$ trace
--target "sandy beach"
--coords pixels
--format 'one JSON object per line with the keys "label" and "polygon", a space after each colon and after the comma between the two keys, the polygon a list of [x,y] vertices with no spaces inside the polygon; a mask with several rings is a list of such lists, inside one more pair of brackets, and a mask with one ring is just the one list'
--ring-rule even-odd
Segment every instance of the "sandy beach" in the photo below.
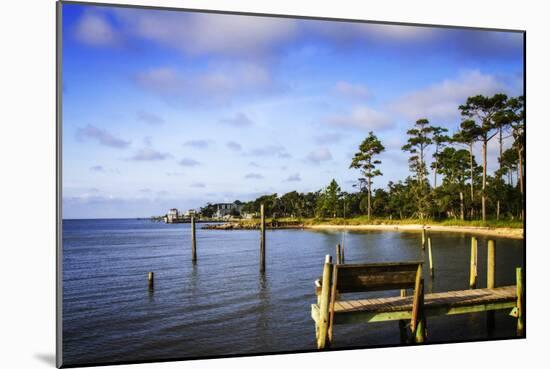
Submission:
{"label": "sandy beach", "polygon": [[[500,228],[478,227],[456,226],[427,225],[426,228],[431,231],[442,232],[450,232],[459,233],[464,232],[483,235],[519,239],[523,239],[523,229],[519,228]],[[423,226],[416,224],[411,224],[409,225],[307,225],[303,228],[315,230],[356,230],[354,231],[369,230],[398,231],[420,231]]]}

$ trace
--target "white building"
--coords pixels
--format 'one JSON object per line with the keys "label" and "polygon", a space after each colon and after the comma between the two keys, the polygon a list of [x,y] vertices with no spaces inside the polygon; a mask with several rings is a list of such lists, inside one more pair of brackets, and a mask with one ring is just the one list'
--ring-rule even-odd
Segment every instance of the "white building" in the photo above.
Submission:
{"label": "white building", "polygon": [[216,212],[214,213],[214,217],[217,218],[223,218],[228,217],[235,214],[235,213],[240,215],[242,207],[241,203],[235,203],[223,203],[215,204],[216,208]]}
{"label": "white building", "polygon": [[171,223],[176,222],[179,216],[179,214],[178,209],[174,208],[172,209],[170,209],[166,217],[166,221],[167,223]]}

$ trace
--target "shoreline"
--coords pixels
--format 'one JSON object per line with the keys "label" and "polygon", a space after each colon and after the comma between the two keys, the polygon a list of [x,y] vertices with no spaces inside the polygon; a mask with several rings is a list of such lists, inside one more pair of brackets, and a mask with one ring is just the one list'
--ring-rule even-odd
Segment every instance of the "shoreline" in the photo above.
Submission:
{"label": "shoreline", "polygon": [[[309,224],[289,222],[278,222],[274,224],[271,222],[266,222],[266,230],[303,229],[316,231],[340,231],[344,230],[353,231],[372,231],[415,232],[420,232],[424,227],[429,231],[436,232],[459,233],[468,233],[480,235],[500,237],[514,239],[524,239],[524,232],[523,228],[499,227],[501,228],[491,227],[463,226],[439,225],[405,224],[367,224],[345,225],[323,224]],[[226,223],[211,224],[201,227],[202,229],[215,230],[260,230],[259,223],[224,222]]]}
{"label": "shoreline", "polygon": [[[425,228],[430,231],[456,233],[470,233],[489,236],[495,236],[516,239],[524,239],[524,233],[522,228],[495,228],[483,227],[461,226],[425,225]],[[417,224],[391,225],[341,225],[319,224],[317,225],[304,225],[303,229],[320,230],[350,230],[354,231],[369,230],[392,231],[421,231],[424,226]]]}

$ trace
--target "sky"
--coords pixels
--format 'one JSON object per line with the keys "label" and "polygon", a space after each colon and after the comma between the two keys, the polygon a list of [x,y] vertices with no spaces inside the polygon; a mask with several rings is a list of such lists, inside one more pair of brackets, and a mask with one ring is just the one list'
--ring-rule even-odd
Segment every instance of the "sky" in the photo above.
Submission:
{"label": "sky", "polygon": [[[374,179],[374,189],[409,176],[408,155],[400,149],[407,141],[406,131],[421,117],[454,133],[462,120],[457,107],[470,95],[502,93],[517,97],[523,90],[523,33],[284,18],[63,4],[62,27],[62,165],[63,219],[144,217],[165,214],[169,208],[190,209],[212,202],[249,201],[263,194],[316,191],[324,187],[334,178],[345,191],[352,191],[361,173],[348,167],[361,141],[373,130],[387,150],[380,155],[382,176]],[[498,143],[494,138],[489,144],[489,173],[497,168]],[[475,146],[478,159],[482,148]]]}

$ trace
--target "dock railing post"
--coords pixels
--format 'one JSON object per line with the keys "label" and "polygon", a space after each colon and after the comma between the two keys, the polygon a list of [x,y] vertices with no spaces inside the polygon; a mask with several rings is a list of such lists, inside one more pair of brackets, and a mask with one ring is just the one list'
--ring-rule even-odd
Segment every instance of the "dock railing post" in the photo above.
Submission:
{"label": "dock railing post", "polygon": [[319,316],[317,324],[318,325],[317,333],[318,331],[317,343],[318,349],[324,349],[326,345],[327,337],[328,333],[329,317],[329,311],[330,293],[331,285],[332,263],[332,259],[330,255],[326,255],[325,260],[323,271],[322,281],[320,302],[319,307]]}
{"label": "dock railing post", "polygon": [[260,272],[264,272],[265,270],[265,217],[264,204],[260,204],[260,229],[261,233],[260,240]]}
{"label": "dock railing post", "polygon": [[472,236],[471,241],[471,248],[470,269],[470,274],[469,287],[472,289],[476,288],[477,282],[477,238]]}
{"label": "dock railing post", "polygon": [[195,218],[193,215],[191,218],[191,228],[192,248],[192,261],[195,262],[197,261],[196,244],[196,231]]}
{"label": "dock railing post", "polygon": [[524,311],[523,280],[522,268],[518,267],[516,270],[516,296],[517,300],[516,304],[517,312],[517,335],[521,337],[524,335]]}
{"label": "dock railing post", "polygon": [[428,237],[428,251],[429,259],[430,277],[432,277],[433,279],[434,275],[433,259],[432,252],[432,246],[431,237]]}

